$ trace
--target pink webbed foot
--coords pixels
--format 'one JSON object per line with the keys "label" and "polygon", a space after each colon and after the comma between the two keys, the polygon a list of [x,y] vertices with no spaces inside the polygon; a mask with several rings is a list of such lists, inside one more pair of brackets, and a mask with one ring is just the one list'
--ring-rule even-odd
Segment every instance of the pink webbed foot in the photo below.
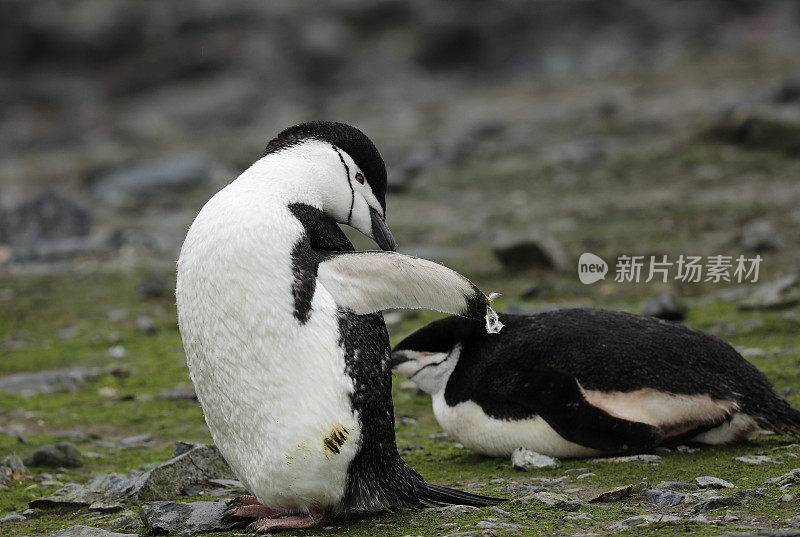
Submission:
{"label": "pink webbed foot", "polygon": [[277,518],[262,518],[251,524],[248,528],[258,533],[268,533],[276,531],[292,529],[305,529],[314,527],[319,525],[325,520],[325,516],[323,512],[312,509],[308,515],[295,515]]}
{"label": "pink webbed foot", "polygon": [[264,518],[284,516],[288,514],[286,511],[277,509],[270,508],[260,503],[255,496],[249,495],[243,495],[232,500],[227,504],[232,507],[226,512],[226,516],[230,517],[251,518],[259,519]]}

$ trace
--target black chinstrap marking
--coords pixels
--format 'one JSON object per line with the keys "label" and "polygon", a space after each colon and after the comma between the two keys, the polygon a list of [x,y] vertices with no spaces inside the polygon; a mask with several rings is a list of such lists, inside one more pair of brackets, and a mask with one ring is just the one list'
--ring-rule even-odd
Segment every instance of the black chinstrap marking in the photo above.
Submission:
{"label": "black chinstrap marking", "polygon": [[344,158],[339,150],[335,145],[331,144],[334,150],[337,154],[344,168],[345,172],[345,176],[349,187],[351,192],[351,204],[349,210],[347,222],[349,224],[352,219],[352,214],[354,206],[355,200],[355,191],[353,186],[350,180],[350,171],[348,166]]}
{"label": "black chinstrap marking", "polygon": [[420,372],[430,367],[434,367],[438,366],[442,364],[448,360],[450,356],[450,354],[448,354],[444,359],[438,362],[431,363],[427,364],[419,369],[412,375],[409,378],[409,380],[413,380]]}

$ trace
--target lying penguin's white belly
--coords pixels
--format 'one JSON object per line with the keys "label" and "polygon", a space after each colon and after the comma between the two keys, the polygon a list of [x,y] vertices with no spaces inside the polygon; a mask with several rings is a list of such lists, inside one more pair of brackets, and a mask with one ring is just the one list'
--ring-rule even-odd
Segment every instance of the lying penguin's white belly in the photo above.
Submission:
{"label": "lying penguin's white belly", "polygon": [[521,420],[503,420],[490,417],[474,401],[465,401],[451,407],[446,404],[443,390],[432,397],[434,415],[441,426],[468,449],[491,456],[509,456],[515,449],[520,447],[558,457],[581,457],[597,455],[600,451],[567,441],[539,416]]}
{"label": "lying penguin's white belly", "polygon": [[[291,256],[292,239],[299,236],[296,229],[275,229],[275,216],[263,222],[239,222],[225,210],[225,189],[204,208],[189,231],[179,260],[177,292],[179,320],[190,372],[213,439],[235,473],[261,502],[273,508],[303,509],[336,505],[344,494],[348,466],[356,453],[360,436],[358,420],[351,407],[352,380],[345,374],[344,352],[339,345],[339,330],[335,303],[325,289],[318,285],[313,300],[311,318],[303,325],[293,315]],[[277,242],[280,236],[289,237],[285,242]]]}

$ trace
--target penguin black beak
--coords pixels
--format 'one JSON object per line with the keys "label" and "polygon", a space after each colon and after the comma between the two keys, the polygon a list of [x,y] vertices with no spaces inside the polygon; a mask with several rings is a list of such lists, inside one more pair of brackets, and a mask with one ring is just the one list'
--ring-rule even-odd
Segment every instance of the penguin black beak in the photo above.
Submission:
{"label": "penguin black beak", "polygon": [[382,250],[391,251],[396,251],[397,245],[388,227],[382,217],[374,208],[370,207],[370,212],[373,238],[377,244]]}
{"label": "penguin black beak", "polygon": [[410,360],[407,356],[405,352],[401,351],[392,351],[391,356],[391,364],[393,371],[400,365]]}

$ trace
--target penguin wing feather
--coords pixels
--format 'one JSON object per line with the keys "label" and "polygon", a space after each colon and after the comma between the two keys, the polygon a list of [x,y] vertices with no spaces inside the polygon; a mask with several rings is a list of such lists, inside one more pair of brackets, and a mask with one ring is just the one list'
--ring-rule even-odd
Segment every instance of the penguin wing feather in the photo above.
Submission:
{"label": "penguin wing feather", "polygon": [[607,452],[647,451],[653,449],[663,438],[663,433],[657,428],[644,423],[626,420],[612,415],[587,401],[576,378],[568,374],[549,367],[539,367],[529,370],[499,368],[483,380],[486,391],[484,396],[494,400],[495,405],[515,407],[530,415],[538,415],[562,437],[577,444]]}
{"label": "penguin wing feather", "polygon": [[388,251],[364,251],[360,252],[330,252],[318,267],[317,282],[330,292],[339,307],[352,311],[357,314],[366,314],[390,308],[429,309],[482,320],[487,313],[488,299],[471,281],[454,271],[431,261]]}

